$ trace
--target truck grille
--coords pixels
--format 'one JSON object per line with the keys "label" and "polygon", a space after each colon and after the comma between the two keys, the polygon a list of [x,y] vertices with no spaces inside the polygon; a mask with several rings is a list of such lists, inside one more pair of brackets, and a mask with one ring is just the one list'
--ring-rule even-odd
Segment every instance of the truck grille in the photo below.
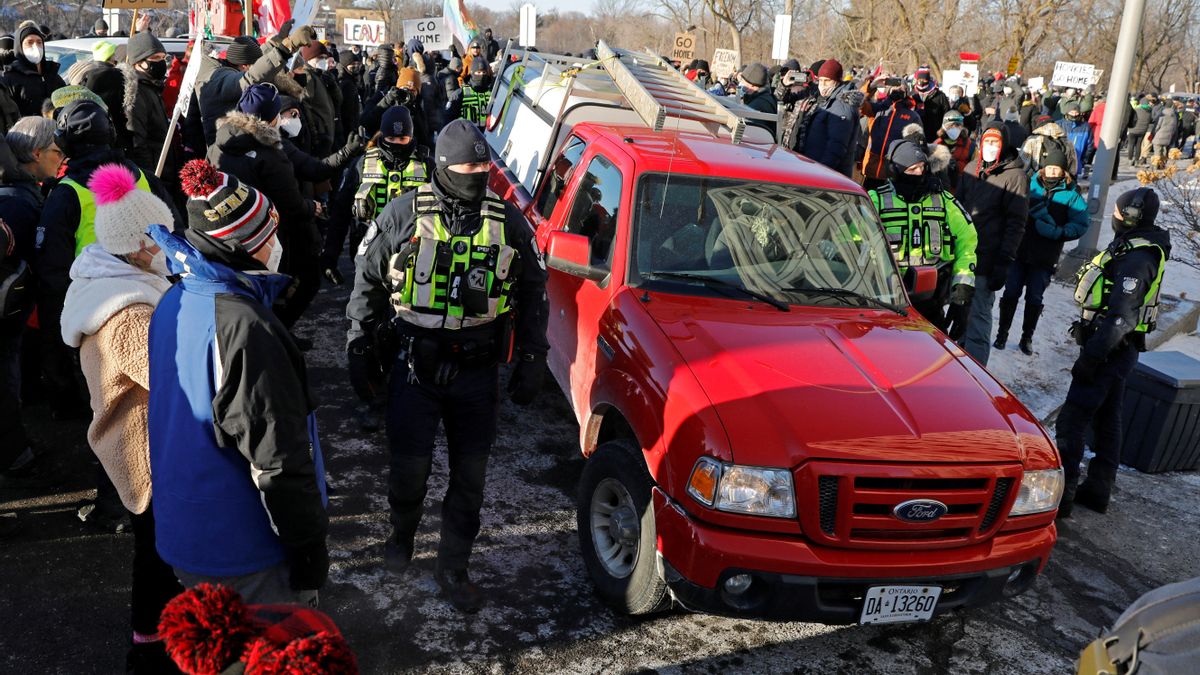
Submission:
{"label": "truck grille", "polygon": [[[993,536],[1001,525],[1014,497],[1013,488],[1023,469],[1018,465],[946,465],[932,466],[886,465],[837,462],[810,462],[795,472],[802,528],[818,543],[845,548],[904,549],[948,548],[976,543]],[[947,513],[933,522],[916,523],[901,520],[892,513],[896,506],[911,499],[932,499],[947,505]]]}

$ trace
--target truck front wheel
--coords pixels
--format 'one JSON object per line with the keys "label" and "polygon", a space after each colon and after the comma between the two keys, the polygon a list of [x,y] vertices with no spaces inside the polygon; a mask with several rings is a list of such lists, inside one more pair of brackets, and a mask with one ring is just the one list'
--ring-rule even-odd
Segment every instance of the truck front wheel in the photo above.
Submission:
{"label": "truck front wheel", "polygon": [[611,441],[600,446],[587,462],[582,475],[577,507],[578,534],[582,556],[600,596],[619,610],[630,615],[646,614],[665,609],[669,602],[666,584],[656,569],[656,532],[651,497],[652,482],[640,452],[626,441]]}

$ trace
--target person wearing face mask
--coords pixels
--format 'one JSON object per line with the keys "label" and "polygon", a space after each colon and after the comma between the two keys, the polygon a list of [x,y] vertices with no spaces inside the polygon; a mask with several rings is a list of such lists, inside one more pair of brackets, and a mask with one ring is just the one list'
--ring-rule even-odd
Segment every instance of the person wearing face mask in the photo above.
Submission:
{"label": "person wearing face mask", "polygon": [[151,398],[148,413],[151,476],[158,553],[187,588],[205,582],[231,587],[251,603],[290,603],[315,606],[328,572],[325,468],[303,356],[271,306],[290,286],[290,278],[278,273],[281,257],[276,209],[263,193],[202,160],[192,160],[180,173],[188,204],[188,227],[180,235],[154,224],[148,234],[166,254],[170,271],[181,278],[160,300],[151,319],[149,333]]}
{"label": "person wearing face mask", "polygon": [[860,109],[868,119],[866,133],[867,142],[861,165],[864,189],[872,189],[882,186],[888,178],[888,167],[885,155],[892,143],[903,138],[903,130],[911,124],[923,125],[923,120],[914,107],[914,103],[900,78],[887,78],[866,83],[866,92],[869,97],[879,93],[885,94],[883,98],[864,102]]}
{"label": "person wearing face mask", "polygon": [[9,90],[19,109],[22,116],[40,115],[43,101],[50,97],[51,91],[67,85],[58,73],[60,64],[45,58],[44,43],[44,35],[34,21],[24,21],[18,26],[14,41],[15,59],[5,67],[0,80]]}
{"label": "person wearing face mask", "polygon": [[415,143],[413,136],[413,124],[410,112],[404,106],[393,106],[384,113],[380,129],[372,139],[361,166],[361,183],[355,195],[353,210],[354,217],[363,225],[377,218],[386,205],[399,196],[429,182],[432,171],[426,148]]}
{"label": "person wearing face mask", "polygon": [[134,673],[172,672],[163,644],[158,637],[159,616],[166,603],[183,590],[170,567],[156,553],[147,419],[150,387],[148,334],[153,310],[169,286],[165,257],[159,246],[144,233],[150,225],[172,224],[173,210],[152,194],[137,189],[136,177],[123,164],[106,164],[94,170],[87,187],[95,196],[95,243],[86,246],[70,268],[71,281],[62,311],[61,338],[69,347],[78,348],[80,365],[87,384],[93,416],[86,436],[92,449],[130,515],[134,544],[131,591],[132,645],[127,655],[127,667]]}
{"label": "person wearing face mask", "polygon": [[813,81],[812,71],[797,68],[787,70],[782,77],[780,84],[775,93],[778,104],[779,121],[776,140],[778,144],[797,152],[802,151],[818,96],[818,91]]}
{"label": "person wearing face mask", "polygon": [[932,297],[914,300],[914,305],[925,318],[943,330],[947,330],[945,306],[949,301],[957,311],[968,306],[974,293],[977,237],[973,224],[953,195],[944,189],[929,173],[929,157],[919,145],[908,140],[894,141],[888,152],[889,180],[879,188],[867,192],[880,217],[890,246],[902,275],[911,267],[932,266],[938,269],[938,283]]}
{"label": "person wearing face mask", "polygon": [[493,80],[490,68],[479,60],[477,60],[470,78],[463,90],[460,112],[461,118],[481,126],[486,123],[487,110],[490,99]]}
{"label": "person wearing face mask", "polygon": [[44,199],[39,183],[56,177],[64,156],[54,143],[54,122],[40,117],[27,117],[19,120],[5,136],[0,136],[0,486],[21,487],[24,483],[36,488],[39,481],[33,475],[36,457],[27,437],[21,414],[21,354],[23,341],[37,337],[26,329],[26,321],[33,308],[32,270],[36,234]]}
{"label": "person wearing face mask", "polygon": [[964,116],[957,110],[949,110],[943,117],[942,124],[937,133],[934,143],[945,147],[950,151],[951,159],[947,172],[949,179],[945,187],[952,193],[956,193],[962,172],[974,154],[975,145],[966,129]]}
{"label": "person wearing face mask", "polygon": [[286,325],[294,325],[320,288],[320,274],[316,262],[321,240],[315,219],[325,213],[321,203],[304,196],[294,167],[284,151],[280,128],[282,101],[276,86],[261,82],[251,86],[244,92],[236,110],[226,115],[218,124],[217,141],[208,151],[208,160],[220,170],[262,191],[279,210],[280,218],[279,234],[284,250],[283,271],[295,279],[297,288],[277,310]]}
{"label": "person wearing face mask", "polygon": [[921,115],[925,132],[925,137],[931,139],[935,137],[941,127],[945,113],[950,109],[950,103],[945,93],[942,92],[933,76],[931,68],[927,65],[922,65],[915,71],[913,89],[916,108]]}
{"label": "person wearing face mask", "polygon": [[1007,128],[1002,122],[991,122],[981,137],[976,157],[971,160],[962,174],[957,197],[966,209],[975,226],[978,238],[976,276],[976,289],[966,321],[965,333],[961,342],[963,349],[983,365],[987,366],[992,342],[992,322],[995,293],[1005,286],[1009,268],[1015,257],[1025,230],[1028,208],[1029,179],[1024,172],[1023,163],[1009,139]]}
{"label": "person wearing face mask", "polygon": [[864,96],[848,83],[842,84],[843,71],[842,66],[836,59],[828,59],[822,62],[816,73],[816,95],[809,124],[800,152],[806,156],[848,177],[853,173],[855,154],[859,136],[858,110]]}
{"label": "person wearing face mask", "polygon": [[[1160,208],[1159,195],[1150,187],[1140,187],[1118,196],[1111,224],[1116,236],[1108,247],[1081,268],[1076,276],[1075,300],[1081,307],[1081,317],[1071,326],[1071,335],[1082,349],[1071,371],[1072,381],[1056,425],[1056,441],[1063,463],[1065,489],[1057,516],[1070,517],[1073,502],[1103,514],[1107,511],[1121,456],[1123,395],[1126,379],[1137,363],[1139,353],[1146,350],[1146,336],[1155,329],[1165,269],[1171,253],[1170,232],[1154,224]],[[1095,431],[1091,449],[1096,453],[1088,465],[1086,481],[1079,483],[1087,429]]]}
{"label": "person wearing face mask", "polygon": [[477,127],[461,119],[449,123],[438,137],[432,181],[391,201],[374,222],[358,249],[355,284],[346,310],[351,322],[347,345],[351,382],[368,405],[387,392],[387,433],[390,450],[389,500],[393,530],[384,547],[384,563],[393,574],[403,574],[413,558],[439,422],[444,424],[448,441],[450,484],[443,505],[435,580],[451,604],[461,612],[477,612],[484,599],[468,572],[471,549],[479,530],[487,461],[496,433],[499,405],[499,365],[511,357],[517,361],[507,386],[514,403],[531,404],[541,386],[547,349],[546,273],[530,227],[520,210],[487,189],[490,161],[487,143]]}
{"label": "person wearing face mask", "polygon": [[[744,68],[737,76],[738,88],[738,98],[742,103],[753,110],[773,115],[777,114],[777,102],[769,85],[770,80],[767,68],[759,63],[752,63]],[[776,129],[775,121],[769,121],[750,119],[749,122],[767,129],[774,136]]]}
{"label": "person wearing face mask", "polygon": [[322,43],[314,41],[298,50],[303,63],[303,77],[296,80],[304,89],[303,99],[306,108],[311,140],[311,154],[318,156],[329,155],[333,150],[335,138],[342,138],[337,132],[337,113],[341,105],[341,90],[332,75],[327,73],[326,68],[328,53]]}
{"label": "person wearing face mask", "polygon": [[1092,129],[1076,104],[1070,104],[1066,108],[1062,126],[1075,157],[1075,163],[1078,168],[1078,177],[1082,179],[1088,177],[1089,169],[1095,150],[1092,140]]}
{"label": "person wearing face mask", "polygon": [[[136,93],[132,101],[126,99],[124,109],[129,131],[129,146],[125,148],[127,157],[146,172],[154,173],[169,130],[169,114],[165,107],[162,96],[169,64],[165,49],[160,41],[150,32],[139,32],[128,40],[126,61],[131,64],[136,78]],[[177,150],[172,149],[168,154],[162,173],[163,178],[177,176],[182,163]],[[167,180],[168,185],[174,182],[177,187],[177,181]]]}
{"label": "person wearing face mask", "polygon": [[358,126],[361,115],[361,78],[363,66],[361,58],[349,50],[343,50],[338,52],[337,81],[341,97],[341,106],[338,112],[338,116],[346,133]]}
{"label": "person wearing face mask", "polygon": [[1025,355],[1033,355],[1032,339],[1043,307],[1043,296],[1057,267],[1065,243],[1079,238],[1088,230],[1089,222],[1085,198],[1077,192],[1073,180],[1067,171],[1067,156],[1061,149],[1054,147],[1048,151],[1043,167],[1031,178],[1029,188],[1029,214],[1024,234],[1014,262],[1009,268],[1004,292],[999,302],[1000,314],[997,334],[992,348],[1004,350],[1022,292],[1025,292],[1025,307],[1019,349]]}

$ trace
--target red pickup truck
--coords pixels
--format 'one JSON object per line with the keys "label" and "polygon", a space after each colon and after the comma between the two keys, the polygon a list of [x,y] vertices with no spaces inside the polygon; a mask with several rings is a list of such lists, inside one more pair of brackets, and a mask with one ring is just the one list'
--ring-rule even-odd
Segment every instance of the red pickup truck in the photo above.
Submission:
{"label": "red pickup truck", "polygon": [[[991,601],[1027,590],[1046,563],[1056,539],[1054,519],[1063,484],[1059,456],[1037,419],[989,373],[913,310],[875,212],[859,185],[777,145],[753,123],[756,116],[677,82],[668,67],[652,55],[613,51],[601,43],[597,62],[509,49],[485,133],[495,154],[491,188],[520,206],[536,229],[549,269],[550,369],[577,414],[585,465],[578,496],[578,533],[582,554],[600,595],[626,613],[641,614],[677,605],[714,614],[833,623],[918,621],[955,608]],[[935,273],[921,269],[909,279],[909,293],[928,292]]]}

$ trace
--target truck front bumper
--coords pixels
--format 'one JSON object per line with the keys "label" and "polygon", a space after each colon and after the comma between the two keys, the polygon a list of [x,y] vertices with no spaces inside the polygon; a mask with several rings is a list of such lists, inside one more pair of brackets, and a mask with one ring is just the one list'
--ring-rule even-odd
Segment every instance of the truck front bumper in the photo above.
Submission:
{"label": "truck front bumper", "polygon": [[[711,614],[766,619],[844,624],[858,621],[867,588],[882,585],[915,585],[940,586],[943,590],[934,615],[962,607],[978,605],[1021,593],[1031,585],[1047,561],[1057,535],[1053,522],[1036,529],[1001,533],[980,544],[954,549],[899,551],[852,550],[815,547],[802,537],[729,529],[697,521],[655,487],[653,499],[663,575],[676,600],[687,609]],[[748,588],[740,593],[729,593],[724,582],[741,573],[752,577]]]}

